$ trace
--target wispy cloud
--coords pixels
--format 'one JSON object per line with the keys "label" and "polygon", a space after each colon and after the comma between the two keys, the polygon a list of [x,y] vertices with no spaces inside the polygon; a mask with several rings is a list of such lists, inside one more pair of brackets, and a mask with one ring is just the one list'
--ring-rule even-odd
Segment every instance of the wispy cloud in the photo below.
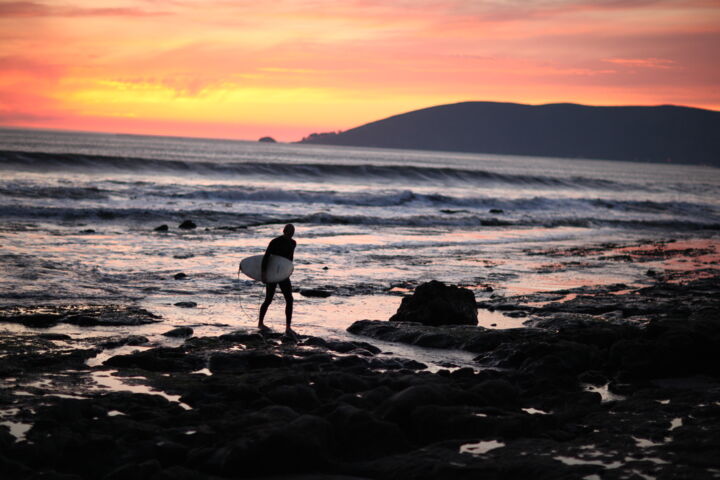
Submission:
{"label": "wispy cloud", "polygon": [[625,66],[658,69],[672,69],[676,62],[667,59],[657,58],[609,58],[603,60],[606,62]]}
{"label": "wispy cloud", "polygon": [[[113,119],[112,127],[138,126],[219,124],[244,126],[281,124],[286,128],[341,129],[411,109],[469,99],[544,103],[560,101],[595,104],[652,104],[671,103],[720,108],[720,65],[716,60],[720,34],[720,4],[715,0],[421,0],[276,0],[269,2],[222,0],[112,0],[66,0],[0,1],[0,103],[6,111],[1,124],[17,112],[17,119],[74,117],[80,124],[93,126],[93,119]],[[59,121],[47,120],[48,127]]]}
{"label": "wispy cloud", "polygon": [[0,17],[22,17],[26,18],[39,17],[100,17],[104,16],[131,17],[141,17],[150,16],[169,15],[171,12],[163,11],[151,11],[139,8],[125,7],[86,7],[66,5],[60,6],[37,2],[25,1],[18,1],[16,2],[6,2],[0,3]]}

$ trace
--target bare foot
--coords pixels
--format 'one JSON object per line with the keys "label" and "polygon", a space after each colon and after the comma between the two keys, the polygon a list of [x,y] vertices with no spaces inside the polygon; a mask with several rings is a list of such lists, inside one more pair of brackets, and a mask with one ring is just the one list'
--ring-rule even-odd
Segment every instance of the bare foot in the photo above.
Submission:
{"label": "bare foot", "polygon": [[284,337],[285,337],[293,341],[297,341],[298,340],[298,336],[296,332],[290,328],[288,327],[285,332]]}
{"label": "bare foot", "polygon": [[262,332],[268,332],[272,329],[263,324],[259,324],[258,327],[258,329]]}

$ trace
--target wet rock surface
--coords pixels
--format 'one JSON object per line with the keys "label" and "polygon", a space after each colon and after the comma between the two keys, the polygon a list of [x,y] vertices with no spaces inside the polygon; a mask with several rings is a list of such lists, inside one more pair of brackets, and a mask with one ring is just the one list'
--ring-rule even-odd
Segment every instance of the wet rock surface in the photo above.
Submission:
{"label": "wet rock surface", "polygon": [[62,323],[73,324],[83,326],[127,326],[148,324],[158,322],[160,317],[144,309],[132,306],[112,305],[69,305],[65,306],[0,306],[0,322],[16,323],[35,328],[49,328]]}
{"label": "wet rock surface", "polygon": [[478,325],[475,296],[470,290],[452,285],[446,285],[441,282],[435,280],[417,286],[412,295],[403,297],[401,304],[396,314],[391,317],[389,321],[406,322],[415,322],[427,325]]}
{"label": "wet rock surface", "polygon": [[[595,293],[602,305],[610,294],[617,300],[610,313],[588,313],[593,295],[548,294],[545,303],[516,298],[496,298],[496,304],[526,306],[533,329],[491,330],[465,325],[435,327],[407,322],[356,322],[350,330],[371,337],[438,348],[461,348],[477,353],[477,368],[434,369],[415,361],[388,355],[371,343],[300,336],[298,343],[284,343],[281,333],[240,330],[216,337],[193,337],[174,348],[156,347],[114,355],[94,368],[82,360],[100,350],[73,339],[26,334],[0,340],[0,416],[0,470],[3,478],[161,479],[276,478],[454,479],[563,478],[716,478],[720,471],[720,375],[714,354],[720,350],[719,279],[702,279],[681,285],[660,283],[636,292]],[[113,339],[122,349],[141,339]],[[111,390],[97,384],[100,379],[122,385]],[[646,305],[642,315],[637,314],[639,304]]]}

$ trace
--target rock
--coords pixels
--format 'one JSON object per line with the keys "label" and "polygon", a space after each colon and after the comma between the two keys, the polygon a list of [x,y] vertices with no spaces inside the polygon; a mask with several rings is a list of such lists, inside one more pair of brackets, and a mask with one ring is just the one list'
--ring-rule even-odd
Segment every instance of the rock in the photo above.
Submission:
{"label": "rock", "polygon": [[374,369],[383,370],[423,370],[427,368],[427,365],[412,359],[392,358],[388,358],[384,359],[375,357],[369,361],[369,366]]}
{"label": "rock", "polygon": [[601,386],[607,384],[608,380],[606,376],[601,372],[594,370],[589,370],[584,372],[577,377],[580,382],[596,386]]}
{"label": "rock", "polygon": [[500,209],[499,209],[494,208],[489,210],[489,213],[495,214],[499,214],[504,213],[504,210]]}
{"label": "rock", "polygon": [[380,349],[366,342],[350,341],[341,341],[333,340],[327,341],[319,337],[308,337],[303,343],[303,345],[316,346],[320,347],[340,353],[347,353],[361,351],[365,351],[372,355],[380,353]]}
{"label": "rock", "polygon": [[263,350],[248,350],[250,351],[230,352],[231,353],[219,352],[211,355],[209,365],[210,370],[214,373],[216,372],[271,368],[283,366],[288,363],[288,359]]}
{"label": "rock", "polygon": [[178,228],[183,229],[190,230],[188,229],[193,229],[197,228],[197,226],[193,221],[189,220],[184,220],[179,226],[178,224]]}
{"label": "rock", "polygon": [[298,384],[296,385],[280,385],[267,392],[268,398],[279,404],[288,406],[299,412],[312,410],[320,406],[320,401],[317,395],[313,389],[305,385]]}
{"label": "rock", "polygon": [[38,338],[41,338],[47,340],[69,341],[73,339],[69,335],[56,333],[42,333],[38,335],[37,334]]}
{"label": "rock", "polygon": [[159,232],[166,232],[170,229],[169,228],[167,224],[163,224],[159,226],[155,228],[154,227],[154,231]]}
{"label": "rock", "polygon": [[185,279],[188,277],[186,273],[181,272],[176,274],[175,274],[173,278],[177,280],[180,280]]}
{"label": "rock", "polygon": [[126,355],[117,355],[110,358],[103,363],[103,365],[114,367],[118,367],[139,368],[151,371],[168,372],[195,371],[203,368],[206,362],[203,358],[187,353],[183,348],[171,348],[161,347]]}
{"label": "rock", "polygon": [[455,345],[455,340],[449,335],[439,332],[429,332],[421,335],[415,340],[414,344],[422,347],[439,348],[453,348]]}
{"label": "rock", "polygon": [[422,284],[416,288],[412,296],[407,296],[403,298],[397,313],[390,318],[390,322],[416,322],[428,325],[477,325],[477,310],[475,298],[471,290],[454,286],[446,286],[443,282],[433,281]]}
{"label": "rock", "polygon": [[486,405],[501,407],[507,407],[516,405],[520,396],[520,391],[516,386],[505,380],[501,379],[496,379],[492,380],[487,380],[471,388],[470,391],[481,398]]}
{"label": "rock", "polygon": [[110,306],[99,306],[96,308],[81,310],[82,313],[68,315],[63,319],[63,323],[68,323],[83,326],[95,326],[99,325],[112,326],[129,326],[150,324],[158,322],[160,317],[144,309],[136,307]]}
{"label": "rock", "polygon": [[273,138],[269,136],[264,136],[259,139],[258,142],[267,143],[276,143],[276,140]]}
{"label": "rock", "polygon": [[450,392],[450,388],[435,384],[424,384],[411,386],[397,393],[384,402],[379,408],[379,412],[383,418],[387,420],[396,421],[404,417],[411,415],[414,409],[426,405],[446,405],[452,402],[452,396]]}
{"label": "rock", "polygon": [[149,342],[148,338],[143,336],[137,335],[130,335],[130,336],[115,338],[105,341],[99,344],[100,348],[109,349],[116,348],[127,345],[132,346],[138,346],[148,344]]}
{"label": "rock", "polygon": [[35,313],[33,314],[24,314],[2,317],[3,321],[22,324],[28,327],[35,328],[49,328],[58,324],[64,319],[64,315],[60,314],[55,314]]}
{"label": "rock", "polygon": [[131,463],[123,465],[104,476],[102,480],[119,480],[140,479],[153,478],[153,476],[162,470],[161,463],[157,460],[150,460],[139,464]]}
{"label": "rock", "polygon": [[227,334],[224,334],[219,337],[221,340],[241,343],[244,344],[254,344],[256,345],[265,343],[265,338],[261,334],[253,332],[249,332],[244,330],[236,330],[238,331],[231,332]]}
{"label": "rock", "polygon": [[381,420],[372,413],[346,404],[341,404],[327,417],[334,427],[336,440],[339,444],[338,450],[343,457],[350,459],[358,459],[370,457],[382,456],[409,449],[410,445],[402,431],[396,424]]}
{"label": "rock", "polygon": [[172,337],[187,337],[192,336],[194,332],[192,328],[188,327],[178,327],[162,334],[163,336]]}
{"label": "rock", "polygon": [[331,296],[331,293],[325,290],[317,289],[301,289],[300,294],[306,297],[325,298]]}
{"label": "rock", "polygon": [[175,306],[183,308],[193,308],[197,307],[197,303],[192,301],[183,301],[181,302],[177,302],[173,305]]}

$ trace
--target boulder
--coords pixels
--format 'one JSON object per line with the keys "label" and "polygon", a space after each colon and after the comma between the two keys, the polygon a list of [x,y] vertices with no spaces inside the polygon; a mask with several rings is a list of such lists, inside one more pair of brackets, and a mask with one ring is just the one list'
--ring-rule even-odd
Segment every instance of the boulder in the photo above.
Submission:
{"label": "boulder", "polygon": [[306,297],[317,298],[326,298],[331,296],[331,292],[325,290],[319,289],[301,289],[300,294]]}
{"label": "boulder", "polygon": [[114,356],[105,361],[102,365],[113,367],[139,368],[151,371],[164,372],[170,372],[193,371],[198,370],[204,367],[206,363],[204,359],[198,356],[186,353],[182,348],[166,348],[162,347],[126,355],[120,355]]}
{"label": "boulder", "polygon": [[197,228],[197,226],[193,221],[189,220],[185,220],[177,227],[181,229],[186,229],[188,230]]}
{"label": "boulder", "polygon": [[194,332],[192,328],[188,327],[177,327],[162,334],[163,336],[172,337],[187,337],[192,336]]}
{"label": "boulder", "polygon": [[428,325],[477,325],[477,309],[474,295],[471,290],[451,285],[449,286],[441,282],[433,280],[417,287],[412,296],[404,297],[396,314],[391,317],[389,321],[410,322],[416,322]]}
{"label": "boulder", "polygon": [[98,345],[105,349],[110,349],[128,345],[129,346],[136,346],[145,345],[149,343],[149,339],[147,337],[138,335],[131,335],[123,337],[113,337],[104,341]]}
{"label": "boulder", "polygon": [[210,358],[209,367],[213,373],[220,372],[233,372],[249,370],[282,367],[289,363],[289,359],[264,350],[247,350],[249,351],[229,352],[220,352],[212,354]]}
{"label": "boulder", "polygon": [[175,306],[183,308],[193,308],[197,307],[197,303],[193,301],[180,301],[182,302],[177,302],[173,305]]}
{"label": "boulder", "polygon": [[340,403],[328,417],[335,430],[335,438],[338,443],[338,449],[342,457],[353,459],[384,456],[389,454],[408,449],[410,444],[400,429],[396,424],[381,420],[370,412],[345,404]]}

